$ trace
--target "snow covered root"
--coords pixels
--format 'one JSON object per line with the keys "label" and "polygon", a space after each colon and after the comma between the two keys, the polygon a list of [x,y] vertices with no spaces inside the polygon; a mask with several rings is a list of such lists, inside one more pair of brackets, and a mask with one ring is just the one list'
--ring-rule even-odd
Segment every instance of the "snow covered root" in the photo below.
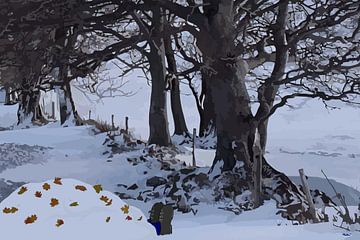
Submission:
{"label": "snow covered root", "polygon": [[59,239],[72,240],[84,239],[91,240],[107,239],[148,240],[154,239],[156,235],[155,230],[148,222],[143,213],[138,209],[127,204],[115,195],[107,191],[103,191],[101,185],[92,186],[73,179],[57,179],[39,183],[31,183],[23,185],[11,194],[10,196],[0,203],[0,215],[1,239],[20,239],[55,240]]}

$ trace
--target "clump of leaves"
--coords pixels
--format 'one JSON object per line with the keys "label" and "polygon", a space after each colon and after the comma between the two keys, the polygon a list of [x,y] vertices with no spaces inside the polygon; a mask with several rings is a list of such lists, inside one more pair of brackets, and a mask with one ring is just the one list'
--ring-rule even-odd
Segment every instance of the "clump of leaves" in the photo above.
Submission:
{"label": "clump of leaves", "polygon": [[73,202],[68,206],[74,207],[79,206],[79,203],[77,202]]}
{"label": "clump of leaves", "polygon": [[55,177],[54,182],[54,184],[61,185],[62,185],[61,178],[57,177]]}
{"label": "clump of leaves", "polygon": [[44,183],[42,187],[43,189],[47,191],[51,188],[49,184],[48,183]]}
{"label": "clump of leaves", "polygon": [[22,186],[18,192],[19,196],[20,195],[26,192],[27,190],[28,189],[24,186]]}
{"label": "clump of leaves", "polygon": [[82,191],[86,191],[88,189],[86,187],[81,185],[78,185],[74,187],[76,188],[74,189]]}
{"label": "clump of leaves", "polygon": [[123,205],[125,206],[121,207],[121,209],[124,214],[128,214],[129,212],[129,205]]}
{"label": "clump of leaves", "polygon": [[3,210],[3,213],[8,214],[13,214],[17,212],[19,210],[15,207],[7,208],[6,206]]}
{"label": "clump of leaves", "polygon": [[37,219],[37,217],[34,213],[34,215],[32,215],[26,218],[24,222],[26,224],[30,224],[34,223]]}
{"label": "clump of leaves", "polygon": [[53,207],[57,206],[59,204],[59,200],[55,198],[51,198],[50,206]]}
{"label": "clump of leaves", "polygon": [[42,197],[42,193],[40,191],[36,191],[35,196],[35,197],[40,198]]}
{"label": "clump of leaves", "polygon": [[95,185],[93,187],[96,192],[96,193],[100,193],[103,189],[101,185],[99,184]]}
{"label": "clump of leaves", "polygon": [[57,227],[59,227],[64,224],[64,220],[60,219],[57,219],[57,221],[55,225]]}

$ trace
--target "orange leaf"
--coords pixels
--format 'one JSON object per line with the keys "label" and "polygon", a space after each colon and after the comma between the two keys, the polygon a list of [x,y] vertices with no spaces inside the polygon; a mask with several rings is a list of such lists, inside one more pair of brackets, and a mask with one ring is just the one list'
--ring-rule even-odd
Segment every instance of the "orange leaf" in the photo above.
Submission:
{"label": "orange leaf", "polygon": [[64,221],[61,219],[57,219],[56,225],[54,226],[59,227],[64,224]]}
{"label": "orange leaf", "polygon": [[59,203],[58,199],[54,198],[52,198],[50,203],[51,207],[54,207],[58,205]]}
{"label": "orange leaf", "polygon": [[44,190],[48,191],[50,189],[50,185],[48,183],[44,183],[43,186],[42,186]]}
{"label": "orange leaf", "polygon": [[61,185],[62,185],[61,178],[57,177],[55,177],[54,184]]}
{"label": "orange leaf", "polygon": [[101,185],[99,184],[97,185],[95,185],[93,186],[94,190],[98,193],[103,190]]}
{"label": "orange leaf", "polygon": [[35,197],[40,198],[42,197],[42,193],[39,191],[38,190],[35,194]]}
{"label": "orange leaf", "polygon": [[5,207],[3,210],[3,213],[8,214],[12,213],[13,214],[17,212],[18,210],[16,207],[8,208]]}
{"label": "orange leaf", "polygon": [[109,199],[107,196],[102,195],[100,198],[100,200],[106,203],[110,200]]}
{"label": "orange leaf", "polygon": [[110,206],[112,203],[112,199],[110,199],[106,204],[106,206]]}
{"label": "orange leaf", "polygon": [[27,191],[27,188],[23,186],[22,186],[18,192],[19,196],[20,195]]}
{"label": "orange leaf", "polygon": [[106,220],[107,223],[110,221],[111,217],[107,217]]}
{"label": "orange leaf", "polygon": [[34,223],[37,219],[37,216],[36,215],[32,215],[28,217],[27,217],[25,221],[23,222],[26,224],[30,224]]}
{"label": "orange leaf", "polygon": [[132,221],[132,217],[128,215],[126,218],[126,220],[130,221],[131,219]]}
{"label": "orange leaf", "polygon": [[82,191],[86,191],[88,189],[86,187],[81,185],[78,185],[74,187],[76,188],[74,189]]}
{"label": "orange leaf", "polygon": [[122,210],[124,214],[128,214],[129,212],[129,205],[123,205],[125,206],[121,207],[121,211]]}
{"label": "orange leaf", "polygon": [[141,221],[143,217],[141,215],[140,218],[137,219],[137,221]]}

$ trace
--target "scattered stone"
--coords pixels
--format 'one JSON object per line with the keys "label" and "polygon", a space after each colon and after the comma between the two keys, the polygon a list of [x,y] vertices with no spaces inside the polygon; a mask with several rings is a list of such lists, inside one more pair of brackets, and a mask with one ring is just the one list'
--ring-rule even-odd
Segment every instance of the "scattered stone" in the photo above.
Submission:
{"label": "scattered stone", "polygon": [[163,185],[167,183],[167,180],[164,178],[156,176],[153,177],[148,179],[147,178],[146,185],[147,186],[153,187],[155,188],[159,186]]}

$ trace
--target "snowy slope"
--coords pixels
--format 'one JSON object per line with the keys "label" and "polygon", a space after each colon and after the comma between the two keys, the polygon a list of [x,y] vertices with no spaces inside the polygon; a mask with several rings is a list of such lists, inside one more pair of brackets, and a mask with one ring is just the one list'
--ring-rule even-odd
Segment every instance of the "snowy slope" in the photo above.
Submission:
{"label": "snowy slope", "polygon": [[69,240],[84,239],[92,240],[105,239],[118,239],[125,236],[129,240],[134,240],[153,239],[156,235],[154,228],[146,220],[146,218],[139,209],[128,205],[113,194],[109,192],[101,190],[101,186],[94,187],[88,184],[72,179],[54,179],[39,183],[33,183],[24,185],[18,189],[6,199],[0,203],[0,207],[1,211],[0,215],[1,237],[5,239],[24,239],[24,237],[31,239],[47,240],[51,239],[56,240],[65,239]]}

